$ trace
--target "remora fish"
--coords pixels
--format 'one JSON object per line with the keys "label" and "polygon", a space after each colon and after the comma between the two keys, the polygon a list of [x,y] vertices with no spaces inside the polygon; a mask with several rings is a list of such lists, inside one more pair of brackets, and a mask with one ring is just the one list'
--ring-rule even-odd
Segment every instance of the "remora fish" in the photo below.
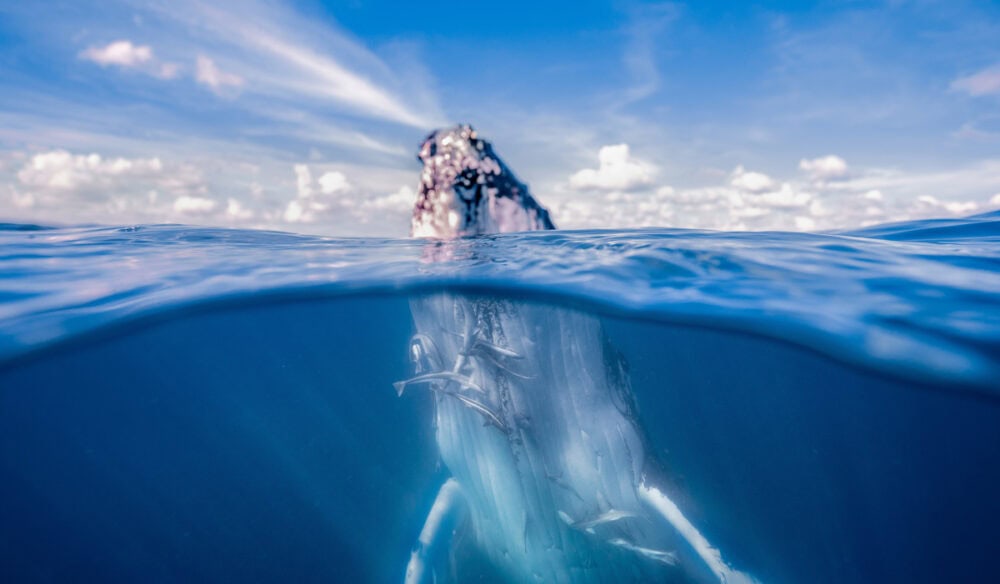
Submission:
{"label": "remora fish", "polygon": [[[509,582],[550,582],[579,584],[597,582],[756,582],[752,577],[731,568],[651,477],[655,469],[636,417],[626,367],[594,316],[563,308],[443,293],[414,299],[410,304],[417,333],[411,343],[418,376],[397,384],[397,390],[416,382],[451,383],[455,390],[434,391],[436,436],[440,455],[451,476],[440,489],[406,567],[405,583],[442,582],[452,573],[437,553],[450,546],[453,520],[462,519],[457,529],[490,561],[497,575]],[[441,240],[493,233],[555,229],[548,213],[469,125],[436,131],[423,142],[419,155],[424,164],[410,235]],[[509,366],[516,358],[518,375]]]}

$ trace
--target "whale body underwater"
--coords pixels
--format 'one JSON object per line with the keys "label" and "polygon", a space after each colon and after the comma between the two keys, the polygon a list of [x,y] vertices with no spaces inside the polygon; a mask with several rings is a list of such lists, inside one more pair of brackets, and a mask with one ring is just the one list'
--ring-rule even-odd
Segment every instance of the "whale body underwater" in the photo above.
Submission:
{"label": "whale body underwater", "polygon": [[[452,293],[436,293],[410,301],[415,330],[408,349],[415,376],[396,384],[396,392],[428,391],[433,398],[435,435],[440,458],[451,477],[441,485],[411,553],[404,577],[406,583],[462,581],[459,550],[470,547],[489,566],[490,576],[506,582],[596,583],[601,582],[758,582],[754,577],[731,566],[672,500],[663,468],[647,446],[630,383],[627,363],[606,337],[598,317],[573,309]],[[448,258],[450,240],[470,236],[556,228],[545,209],[470,125],[434,131],[422,144],[419,155],[423,168],[411,228],[412,237],[429,238],[427,262]]]}

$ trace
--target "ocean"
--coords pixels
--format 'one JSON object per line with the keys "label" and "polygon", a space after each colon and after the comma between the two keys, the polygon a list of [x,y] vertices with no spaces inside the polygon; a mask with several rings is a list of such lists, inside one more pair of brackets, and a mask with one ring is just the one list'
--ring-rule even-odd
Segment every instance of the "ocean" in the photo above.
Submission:
{"label": "ocean", "polygon": [[[662,488],[729,565],[763,583],[992,581],[1000,547],[1000,211],[961,219],[914,221],[839,233],[719,232],[683,230],[551,231],[485,236],[449,241],[319,237],[273,232],[167,225],[52,227],[0,224],[0,582],[399,582],[440,485],[449,477],[435,435],[435,392],[414,388],[399,395],[393,384],[413,377],[414,306],[440,295],[516,307],[528,326],[558,312],[596,320],[627,366],[636,419],[650,456],[662,469]],[[447,559],[462,581],[500,582],[485,555],[465,551]],[[549,360],[569,363],[581,340],[537,325]],[[548,420],[531,430],[544,437]]]}

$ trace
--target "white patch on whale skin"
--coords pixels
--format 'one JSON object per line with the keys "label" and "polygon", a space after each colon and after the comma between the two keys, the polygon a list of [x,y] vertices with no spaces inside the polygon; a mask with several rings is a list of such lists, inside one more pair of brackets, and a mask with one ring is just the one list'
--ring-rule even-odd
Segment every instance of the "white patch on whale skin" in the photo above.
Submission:
{"label": "white patch on whale skin", "polygon": [[[448,573],[428,567],[433,540],[446,538],[437,527],[462,504],[466,517],[460,528],[507,581],[572,583],[681,581],[704,583],[754,582],[752,578],[732,569],[659,487],[645,483],[648,457],[624,364],[594,315],[560,307],[440,292],[410,300],[416,332],[409,346],[417,376],[395,384],[399,393],[409,385],[425,385],[434,399],[436,438],[441,457],[452,477],[440,491],[408,565],[406,583],[441,581]],[[547,214],[468,125],[431,134],[419,154],[425,163],[412,228],[412,236],[449,239],[460,236],[553,228]],[[428,261],[451,257],[451,245],[434,243]]]}

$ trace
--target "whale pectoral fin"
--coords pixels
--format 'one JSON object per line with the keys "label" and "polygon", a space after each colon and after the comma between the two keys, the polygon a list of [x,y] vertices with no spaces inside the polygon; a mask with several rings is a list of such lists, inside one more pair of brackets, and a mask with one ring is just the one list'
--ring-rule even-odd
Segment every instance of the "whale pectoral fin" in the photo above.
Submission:
{"label": "whale pectoral fin", "polygon": [[461,501],[461,492],[458,482],[451,477],[441,486],[412,551],[406,570],[404,582],[408,584],[424,584],[436,581],[436,576],[432,566],[435,552],[450,535],[450,526],[459,510]]}
{"label": "whale pectoral fin", "polygon": [[694,551],[700,560],[720,584],[729,584],[742,583],[753,584],[759,582],[751,576],[735,570],[725,563],[719,550],[711,545],[707,540],[682,513],[677,505],[658,487],[649,485],[644,479],[639,486],[638,491],[641,500],[652,508],[669,523],[679,536],[681,536]]}

